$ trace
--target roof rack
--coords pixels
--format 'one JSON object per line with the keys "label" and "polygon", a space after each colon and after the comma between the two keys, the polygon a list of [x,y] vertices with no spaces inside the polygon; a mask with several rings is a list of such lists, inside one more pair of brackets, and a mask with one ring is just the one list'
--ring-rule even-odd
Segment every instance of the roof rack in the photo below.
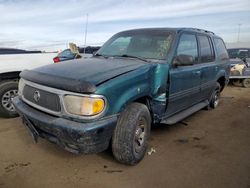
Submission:
{"label": "roof rack", "polygon": [[214,32],[202,29],[194,28],[184,28],[187,29],[191,29],[197,31],[208,33],[215,35],[215,33]]}

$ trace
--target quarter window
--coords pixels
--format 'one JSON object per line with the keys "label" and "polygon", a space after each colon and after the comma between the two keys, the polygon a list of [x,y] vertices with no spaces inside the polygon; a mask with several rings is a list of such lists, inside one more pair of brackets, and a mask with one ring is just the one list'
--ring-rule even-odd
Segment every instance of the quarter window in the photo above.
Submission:
{"label": "quarter window", "polygon": [[198,48],[197,43],[196,36],[192,34],[184,34],[182,35],[181,35],[177,50],[177,55],[188,55],[192,56],[195,62],[199,61],[198,60]]}
{"label": "quarter window", "polygon": [[200,46],[200,53],[201,63],[203,63],[210,62],[214,60],[214,58],[212,50],[211,44],[208,37],[206,36],[198,36],[198,38]]}

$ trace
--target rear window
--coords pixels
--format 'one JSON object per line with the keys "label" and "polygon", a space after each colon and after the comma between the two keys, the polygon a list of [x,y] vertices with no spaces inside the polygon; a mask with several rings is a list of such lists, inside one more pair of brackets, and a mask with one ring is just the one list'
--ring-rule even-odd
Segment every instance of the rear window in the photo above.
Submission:
{"label": "rear window", "polygon": [[206,36],[198,36],[198,38],[200,46],[200,52],[201,62],[203,63],[210,62],[214,60],[214,57],[212,49],[211,43],[208,37]]}
{"label": "rear window", "polygon": [[216,38],[214,39],[215,43],[215,46],[217,53],[219,59],[221,60],[225,60],[229,59],[228,53],[226,49],[225,45],[222,39]]}
{"label": "rear window", "polygon": [[71,49],[67,49],[58,54],[58,57],[63,58],[74,58],[75,56],[76,55],[69,50]]}

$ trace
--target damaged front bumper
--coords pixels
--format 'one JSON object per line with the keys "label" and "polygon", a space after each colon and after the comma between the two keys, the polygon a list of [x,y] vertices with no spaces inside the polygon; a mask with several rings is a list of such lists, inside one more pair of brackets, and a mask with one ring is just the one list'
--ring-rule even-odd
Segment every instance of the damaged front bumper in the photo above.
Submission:
{"label": "damaged front bumper", "polygon": [[85,123],[80,122],[50,115],[35,109],[31,107],[22,101],[18,96],[13,99],[13,103],[17,111],[23,119],[24,124],[26,124],[35,141],[39,137],[45,138],[51,142],[55,143],[62,147],[66,150],[75,153],[97,153],[107,149],[112,136],[113,131],[116,125],[117,119],[117,115],[111,116],[91,122]]}

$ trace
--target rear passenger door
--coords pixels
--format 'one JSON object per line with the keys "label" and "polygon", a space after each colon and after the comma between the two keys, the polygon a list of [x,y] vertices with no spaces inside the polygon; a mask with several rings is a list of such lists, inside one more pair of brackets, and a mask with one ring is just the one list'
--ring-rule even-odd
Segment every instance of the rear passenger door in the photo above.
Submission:
{"label": "rear passenger door", "polygon": [[212,91],[213,91],[216,81],[216,77],[218,70],[218,66],[215,60],[215,54],[213,46],[211,39],[208,35],[202,35],[200,34],[196,37],[198,38],[199,50],[200,58],[199,56],[199,61],[201,73],[201,99],[204,100],[208,99],[210,96]]}
{"label": "rear passenger door", "polygon": [[198,45],[196,35],[192,33],[183,33],[180,37],[175,55],[175,56],[182,55],[187,55],[192,56],[195,61],[194,65],[173,67],[170,70],[170,76],[169,81],[170,79],[169,93],[168,104],[166,114],[166,118],[193,105],[200,101],[200,84],[201,80],[200,75],[201,74],[199,65],[197,63],[199,58],[198,51]]}

